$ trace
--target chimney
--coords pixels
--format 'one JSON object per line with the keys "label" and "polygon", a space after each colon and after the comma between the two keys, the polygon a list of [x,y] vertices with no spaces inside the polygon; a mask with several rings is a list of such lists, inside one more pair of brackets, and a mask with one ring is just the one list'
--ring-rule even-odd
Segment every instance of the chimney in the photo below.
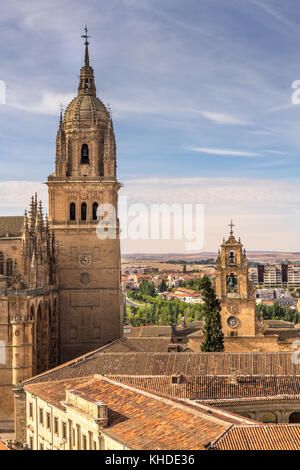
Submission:
{"label": "chimney", "polygon": [[230,375],[230,384],[233,385],[238,385],[237,376],[237,370],[235,368],[231,368]]}

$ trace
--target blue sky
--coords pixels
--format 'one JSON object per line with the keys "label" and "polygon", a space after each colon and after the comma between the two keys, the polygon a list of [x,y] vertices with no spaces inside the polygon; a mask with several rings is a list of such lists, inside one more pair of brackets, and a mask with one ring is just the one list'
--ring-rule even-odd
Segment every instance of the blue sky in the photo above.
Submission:
{"label": "blue sky", "polygon": [[[46,204],[46,189],[40,185],[53,170],[59,103],[67,104],[76,93],[79,72],[83,59],[82,31],[86,21],[91,35],[90,44],[91,63],[95,71],[98,96],[112,107],[118,147],[118,178],[125,185],[121,192],[136,201],[204,203],[205,207],[205,250],[216,250],[232,216],[248,249],[300,251],[298,243],[300,191],[299,181],[300,119],[300,106],[292,103],[292,81],[300,79],[300,10],[298,0],[154,0],[40,1],[22,2],[13,0],[3,5],[0,20],[1,60],[0,77],[7,85],[7,105],[0,105],[0,138],[2,150],[0,184],[0,215],[21,214],[31,192],[37,188]],[[157,243],[151,247],[134,243],[134,248],[143,251],[165,251],[169,248]],[[124,245],[126,251],[135,251],[130,244]],[[172,251],[181,251],[182,247],[173,245]]]}

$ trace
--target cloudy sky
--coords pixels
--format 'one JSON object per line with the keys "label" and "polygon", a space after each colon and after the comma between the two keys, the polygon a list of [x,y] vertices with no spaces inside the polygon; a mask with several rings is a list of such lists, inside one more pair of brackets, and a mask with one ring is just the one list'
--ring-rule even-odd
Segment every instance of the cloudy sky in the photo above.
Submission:
{"label": "cloudy sky", "polygon": [[[203,204],[205,211],[205,251],[216,251],[232,217],[238,232],[248,250],[299,251],[300,208],[300,105],[292,103],[292,83],[300,78],[300,8],[297,0],[123,0],[52,0],[10,1],[2,2],[0,22],[1,57],[0,78],[6,85],[6,104],[0,104],[1,173],[0,178],[0,215],[21,215],[33,191],[38,190],[41,198],[47,203],[47,188],[41,184],[53,170],[59,103],[66,105],[76,93],[79,71],[83,61],[82,31],[86,21],[91,35],[90,44],[91,63],[95,70],[98,96],[112,107],[118,147],[118,178],[124,185],[120,194],[129,196],[129,202],[178,203]],[[182,251],[182,244],[175,242],[169,244],[123,241],[124,251]]]}

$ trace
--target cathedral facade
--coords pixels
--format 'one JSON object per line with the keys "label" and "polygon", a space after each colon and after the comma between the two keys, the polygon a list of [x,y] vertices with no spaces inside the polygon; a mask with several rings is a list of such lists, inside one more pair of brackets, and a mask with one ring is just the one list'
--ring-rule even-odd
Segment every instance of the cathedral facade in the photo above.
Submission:
{"label": "cathedral facade", "polygon": [[5,429],[11,427],[13,420],[13,394],[12,387],[34,374],[38,374],[53,367],[59,363],[59,297],[57,281],[56,250],[55,234],[50,228],[48,218],[44,217],[42,203],[38,203],[36,194],[32,199],[29,213],[25,212],[24,217],[0,217],[0,224],[0,426]]}
{"label": "cathedral facade", "polygon": [[[56,141],[55,172],[48,177],[47,183],[49,192],[49,218],[44,216],[42,205],[33,195],[29,212],[22,217],[0,217],[0,429],[10,428],[14,419],[12,387],[17,394],[18,384],[28,378],[120,338],[122,330],[122,308],[120,260],[119,225],[117,214],[118,191],[120,186],[116,178],[116,146],[113,125],[110,113],[97,96],[93,70],[89,62],[88,37],[86,33],[84,65],[81,69],[78,93],[61,116]],[[98,237],[97,230],[100,222],[106,220],[106,214],[100,207],[110,207],[114,209],[115,217],[102,225],[102,234],[106,231],[115,235]]]}

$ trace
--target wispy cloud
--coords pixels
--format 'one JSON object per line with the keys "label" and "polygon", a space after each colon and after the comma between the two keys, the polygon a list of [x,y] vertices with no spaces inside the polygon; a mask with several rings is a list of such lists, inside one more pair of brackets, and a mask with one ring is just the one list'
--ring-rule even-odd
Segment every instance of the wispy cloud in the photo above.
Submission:
{"label": "wispy cloud", "polygon": [[271,7],[270,4],[268,4],[261,0],[248,0],[248,2],[249,2],[263,10],[266,13],[279,22],[283,24],[289,28],[291,28],[297,31],[299,31],[299,29],[296,24],[292,22],[282,14],[276,9]]}
{"label": "wispy cloud", "polygon": [[187,146],[186,146],[184,148],[191,151],[205,154],[221,156],[225,156],[246,157],[259,157],[260,155],[259,153],[246,151],[234,150],[225,149],[209,148]]}
{"label": "wispy cloud", "polygon": [[239,118],[232,115],[221,113],[205,111],[195,111],[207,119],[220,124],[236,125],[240,125],[244,126],[247,125],[251,125],[251,123],[242,119]]}

